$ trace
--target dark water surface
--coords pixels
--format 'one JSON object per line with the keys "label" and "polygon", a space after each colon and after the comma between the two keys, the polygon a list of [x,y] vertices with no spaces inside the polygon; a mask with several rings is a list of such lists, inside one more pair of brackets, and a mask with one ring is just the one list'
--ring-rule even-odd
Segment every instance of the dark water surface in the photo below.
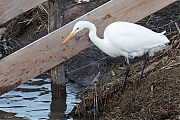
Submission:
{"label": "dark water surface", "polygon": [[63,101],[61,99],[55,98],[57,99],[52,99],[51,93],[51,89],[50,78],[46,77],[41,77],[43,78],[35,78],[28,81],[28,82],[21,85],[17,88],[7,93],[0,96],[0,120],[3,119],[20,119],[36,120],[41,119],[39,120],[46,119],[61,119],[59,120],[67,119],[72,120],[73,118],[68,117],[67,114],[70,113],[74,106],[78,104],[80,101],[80,99],[76,98],[76,93],[74,92],[79,90],[77,90],[79,86],[72,84],[68,82],[66,89],[67,89],[67,95]]}

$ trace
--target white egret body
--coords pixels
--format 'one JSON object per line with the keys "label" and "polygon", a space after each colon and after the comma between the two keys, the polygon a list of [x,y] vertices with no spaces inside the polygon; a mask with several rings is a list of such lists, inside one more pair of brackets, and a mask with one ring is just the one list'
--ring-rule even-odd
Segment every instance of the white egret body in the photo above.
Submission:
{"label": "white egret body", "polygon": [[[105,31],[104,32],[104,39],[99,38],[96,34],[97,30],[94,24],[90,22],[86,21],[80,21],[75,24],[75,25],[71,33],[70,34],[63,43],[66,43],[73,35],[82,30],[85,28],[89,29],[89,36],[92,42],[100,49],[105,53],[113,57],[123,56],[127,59],[127,64],[129,64],[129,58],[134,59],[132,58],[142,56],[146,53],[150,54],[149,55],[149,56],[153,56],[155,52],[157,52],[163,50],[169,42],[168,38],[163,34],[166,32],[158,33],[154,32],[151,30],[139,25],[133,23],[125,22],[115,22],[106,27]],[[127,80],[126,79],[127,75],[125,78],[125,82]],[[142,73],[144,69],[145,68],[143,68]]]}

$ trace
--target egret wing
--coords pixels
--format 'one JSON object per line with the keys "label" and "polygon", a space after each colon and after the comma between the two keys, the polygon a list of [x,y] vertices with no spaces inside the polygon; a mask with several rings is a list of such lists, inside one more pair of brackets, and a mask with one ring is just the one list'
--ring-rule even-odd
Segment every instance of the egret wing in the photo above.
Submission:
{"label": "egret wing", "polygon": [[149,49],[165,43],[167,43],[170,41],[162,34],[164,33],[158,33],[151,31],[151,30],[139,25],[131,23],[123,22],[115,22],[107,27],[104,33],[104,36],[106,40],[107,38],[112,45],[113,46],[117,48],[130,53],[131,52],[136,52],[144,50],[148,50]]}

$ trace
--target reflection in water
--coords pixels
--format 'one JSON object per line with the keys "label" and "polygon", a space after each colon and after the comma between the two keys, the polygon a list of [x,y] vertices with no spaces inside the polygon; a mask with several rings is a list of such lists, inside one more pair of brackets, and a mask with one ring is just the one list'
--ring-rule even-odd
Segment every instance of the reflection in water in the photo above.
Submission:
{"label": "reflection in water", "polygon": [[67,84],[67,94],[68,95],[63,98],[52,98],[51,94],[51,90],[50,79],[48,78],[37,78],[29,80],[27,83],[21,85],[17,88],[7,93],[0,96],[0,119],[8,118],[12,118],[25,119],[67,119],[67,114],[72,111],[73,106],[78,105],[76,104],[80,102],[80,100],[76,99],[76,93],[74,93],[75,89],[71,89],[74,88],[69,84]]}

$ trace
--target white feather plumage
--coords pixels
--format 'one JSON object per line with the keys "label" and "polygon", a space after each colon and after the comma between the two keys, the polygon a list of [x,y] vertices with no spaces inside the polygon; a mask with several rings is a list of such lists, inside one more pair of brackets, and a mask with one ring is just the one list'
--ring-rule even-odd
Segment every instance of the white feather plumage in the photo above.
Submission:
{"label": "white feather plumage", "polygon": [[105,31],[104,32],[104,39],[100,39],[96,34],[96,28],[94,24],[90,22],[86,21],[81,21],[77,22],[73,29],[74,31],[78,28],[77,32],[85,28],[89,29],[89,36],[92,42],[100,49],[107,54],[113,57],[122,56],[124,56],[127,60],[128,63],[130,57],[131,58],[132,58],[141,56],[148,52],[149,56],[153,56],[155,52],[158,52],[164,49],[169,42],[168,38],[163,34],[166,32],[158,33],[154,32],[151,30],[139,25],[133,23],[125,22],[115,22],[106,27]]}

